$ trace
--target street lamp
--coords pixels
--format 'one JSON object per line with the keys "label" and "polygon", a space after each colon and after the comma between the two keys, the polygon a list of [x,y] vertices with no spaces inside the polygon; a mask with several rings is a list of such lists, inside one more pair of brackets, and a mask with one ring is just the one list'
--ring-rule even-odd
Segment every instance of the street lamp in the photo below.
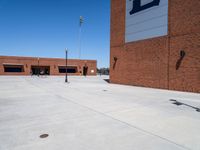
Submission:
{"label": "street lamp", "polygon": [[40,69],[39,66],[39,56],[38,58],[38,70],[37,68],[38,72],[37,74],[39,78]]}
{"label": "street lamp", "polygon": [[66,70],[65,74],[66,72],[65,79],[66,84],[68,81],[67,68],[67,63],[68,55],[68,51],[66,47],[65,51],[66,55]]}
{"label": "street lamp", "polygon": [[81,59],[81,37],[82,27],[81,29],[83,22],[84,24],[84,20],[83,16],[80,16],[79,21],[79,59]]}

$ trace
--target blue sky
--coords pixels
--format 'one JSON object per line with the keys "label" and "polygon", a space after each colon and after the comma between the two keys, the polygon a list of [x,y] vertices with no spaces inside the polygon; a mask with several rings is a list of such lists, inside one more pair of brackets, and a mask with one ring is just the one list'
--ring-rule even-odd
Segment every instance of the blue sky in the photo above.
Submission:
{"label": "blue sky", "polygon": [[22,56],[51,57],[58,57],[60,58],[65,57],[64,52],[66,46],[69,50],[69,58],[78,58],[79,40],[78,41],[79,29],[79,16],[84,16],[84,23],[82,26],[82,34],[81,59],[96,59],[98,62],[98,67],[109,67],[110,32],[110,0],[0,0],[0,55]]}

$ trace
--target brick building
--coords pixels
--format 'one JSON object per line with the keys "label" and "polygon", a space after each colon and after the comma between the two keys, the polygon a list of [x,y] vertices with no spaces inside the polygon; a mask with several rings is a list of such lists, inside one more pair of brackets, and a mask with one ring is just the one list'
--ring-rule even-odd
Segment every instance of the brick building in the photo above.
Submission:
{"label": "brick building", "polygon": [[[65,59],[57,58],[46,58],[26,57],[25,57],[5,56],[0,56],[0,75],[29,75],[31,74],[36,75],[40,74],[51,75],[65,75],[66,71],[66,61]],[[97,61],[95,60],[87,60],[69,59],[67,62],[67,71],[69,75],[96,75]]]}
{"label": "brick building", "polygon": [[110,66],[110,79],[112,83],[158,88],[183,91],[200,92],[200,0],[118,0],[111,0],[111,43]]}

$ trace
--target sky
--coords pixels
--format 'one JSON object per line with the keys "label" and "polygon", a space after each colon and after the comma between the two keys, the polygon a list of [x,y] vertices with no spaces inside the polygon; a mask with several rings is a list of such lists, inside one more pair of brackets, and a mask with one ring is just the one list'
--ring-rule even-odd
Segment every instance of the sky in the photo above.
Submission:
{"label": "sky", "polygon": [[98,68],[105,67],[109,67],[110,35],[110,0],[0,0],[0,55],[19,56],[49,57],[61,58],[65,58],[65,48],[68,48],[69,54],[69,58],[75,59],[79,59],[79,17],[84,16],[84,23],[82,24],[81,45],[81,59],[93,59],[97,60]]}

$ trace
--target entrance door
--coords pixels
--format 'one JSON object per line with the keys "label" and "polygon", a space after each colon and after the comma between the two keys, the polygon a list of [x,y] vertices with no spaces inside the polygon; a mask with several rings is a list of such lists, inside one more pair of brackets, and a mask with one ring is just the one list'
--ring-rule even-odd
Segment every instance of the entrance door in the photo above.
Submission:
{"label": "entrance door", "polygon": [[88,68],[89,67],[85,66],[83,68],[83,75],[86,76],[88,72]]}
{"label": "entrance door", "polygon": [[39,75],[39,71],[40,73],[39,68],[33,67],[31,68],[32,72],[32,75]]}

